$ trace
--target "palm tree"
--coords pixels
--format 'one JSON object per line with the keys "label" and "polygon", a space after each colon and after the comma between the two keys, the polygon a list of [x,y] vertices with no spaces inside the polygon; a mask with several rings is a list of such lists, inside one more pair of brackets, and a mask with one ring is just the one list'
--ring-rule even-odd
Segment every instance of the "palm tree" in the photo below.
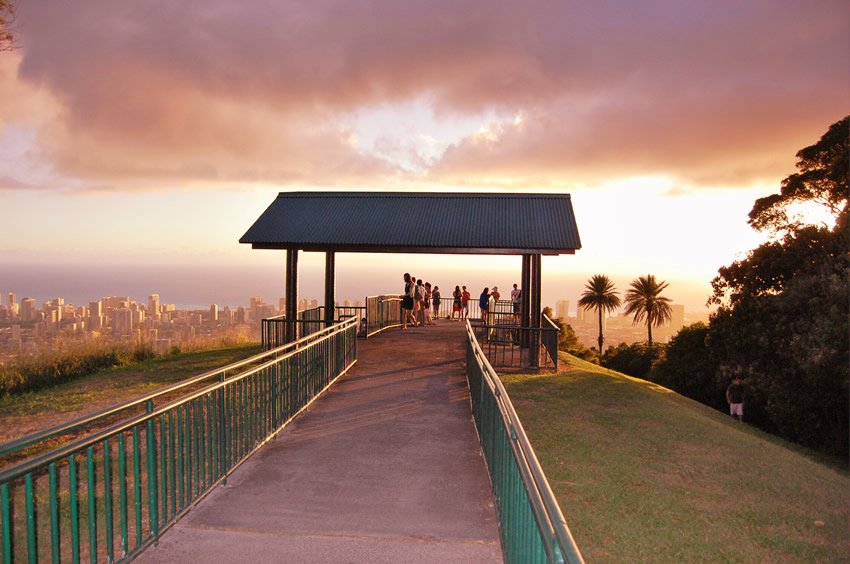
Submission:
{"label": "palm tree", "polygon": [[652,325],[657,327],[670,320],[672,314],[670,306],[671,300],[660,295],[663,290],[667,288],[669,284],[665,281],[657,282],[654,275],[640,276],[630,283],[630,287],[626,293],[625,300],[626,308],[624,312],[628,315],[634,315],[634,323],[645,321],[648,329],[648,343],[650,351],[652,350]]}
{"label": "palm tree", "polygon": [[613,284],[607,276],[599,274],[593,276],[587,282],[585,286],[585,290],[579,300],[578,305],[586,310],[596,309],[598,312],[599,330],[598,341],[600,356],[602,353],[602,347],[604,340],[602,330],[602,316],[603,310],[612,311],[620,307],[621,301]]}

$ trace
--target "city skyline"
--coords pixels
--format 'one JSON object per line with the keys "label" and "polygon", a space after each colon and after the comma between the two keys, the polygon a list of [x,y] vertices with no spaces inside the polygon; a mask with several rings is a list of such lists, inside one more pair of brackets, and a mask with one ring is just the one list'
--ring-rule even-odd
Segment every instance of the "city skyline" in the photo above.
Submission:
{"label": "city skyline", "polygon": [[[660,2],[637,9],[633,4],[498,6],[473,1],[441,5],[388,3],[378,16],[351,3],[251,5],[237,9],[218,0],[174,5],[80,2],[68,5],[17,3],[15,49],[0,54],[0,210],[0,287],[8,286],[9,270],[52,266],[103,269],[125,266],[227,268],[216,283],[238,285],[239,269],[282,270],[280,254],[254,251],[236,242],[279,190],[475,191],[570,192],[584,248],[544,262],[544,280],[581,279],[601,272],[623,282],[648,272],[671,282],[671,293],[687,286],[689,308],[707,297],[714,274],[764,240],[746,224],[754,200],[778,191],[782,178],[794,172],[795,152],[812,143],[846,111],[847,74],[838,73],[850,48],[850,6],[839,1],[702,3]],[[361,276],[390,263],[403,273],[412,262],[442,277],[465,266],[482,274],[514,268],[497,258],[368,256],[345,257]],[[317,271],[319,258],[304,256],[304,272]],[[572,286],[544,288],[545,295],[571,294]],[[187,277],[186,293],[204,277]],[[81,292],[100,281],[93,278],[73,290]]]}

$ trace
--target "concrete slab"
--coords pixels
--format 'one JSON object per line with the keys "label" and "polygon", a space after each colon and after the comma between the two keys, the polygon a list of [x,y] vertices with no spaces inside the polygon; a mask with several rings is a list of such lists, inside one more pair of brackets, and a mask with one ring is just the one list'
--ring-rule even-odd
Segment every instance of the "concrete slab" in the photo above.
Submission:
{"label": "concrete slab", "polygon": [[230,476],[227,486],[219,487],[162,537],[158,546],[150,548],[138,558],[143,562],[223,561],[354,562],[502,562],[497,517],[486,469],[477,441],[463,371],[463,325],[441,320],[438,325],[400,331],[390,330],[359,344],[357,366],[270,443]]}

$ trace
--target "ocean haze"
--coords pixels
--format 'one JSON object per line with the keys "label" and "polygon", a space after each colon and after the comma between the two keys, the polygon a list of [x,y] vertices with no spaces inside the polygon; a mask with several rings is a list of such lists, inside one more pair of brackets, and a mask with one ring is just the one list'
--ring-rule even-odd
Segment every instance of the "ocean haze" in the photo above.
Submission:
{"label": "ocean haze", "polygon": [[[129,265],[5,264],[0,271],[0,289],[4,300],[9,291],[16,293],[18,301],[25,297],[35,298],[38,303],[58,297],[79,306],[106,296],[127,296],[144,304],[151,293],[159,293],[162,303],[173,303],[180,309],[206,309],[211,304],[235,307],[247,305],[251,296],[262,296],[266,302],[276,305],[285,292],[285,274],[283,252],[277,260],[269,260],[269,266],[223,264],[219,265]],[[409,272],[441,287],[444,297],[449,296],[455,285],[466,285],[475,297],[486,287],[498,286],[503,296],[508,297],[513,283],[520,283],[520,258],[515,256],[516,268],[501,256],[493,269],[487,268],[487,257],[471,257],[468,266],[457,263],[441,264],[440,257],[417,258],[410,255],[371,255],[368,261],[362,255],[337,255],[336,294],[338,301],[363,299],[367,295],[402,291],[402,273]],[[565,273],[547,269],[544,258],[543,275],[543,305],[554,307],[557,300],[569,299],[571,311],[575,311],[576,302],[590,273]],[[665,293],[676,303],[683,303],[688,311],[704,311],[709,289],[708,283],[666,278],[671,285]],[[299,265],[299,297],[324,300],[324,267],[312,257]],[[642,273],[629,276],[610,275],[621,294],[630,280]]]}

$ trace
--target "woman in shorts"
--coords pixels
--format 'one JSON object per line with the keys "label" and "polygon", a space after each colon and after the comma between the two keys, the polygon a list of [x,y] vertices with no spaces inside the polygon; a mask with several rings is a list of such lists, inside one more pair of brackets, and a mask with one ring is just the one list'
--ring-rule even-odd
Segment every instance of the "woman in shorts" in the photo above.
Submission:
{"label": "woman in shorts", "polygon": [[432,313],[434,320],[439,319],[440,314],[441,296],[440,291],[438,286],[434,286],[431,294],[432,298]]}
{"label": "woman in shorts", "polygon": [[461,316],[461,298],[462,294],[459,286],[456,287],[453,293],[453,300],[452,319],[454,319],[456,313],[459,320]]}

